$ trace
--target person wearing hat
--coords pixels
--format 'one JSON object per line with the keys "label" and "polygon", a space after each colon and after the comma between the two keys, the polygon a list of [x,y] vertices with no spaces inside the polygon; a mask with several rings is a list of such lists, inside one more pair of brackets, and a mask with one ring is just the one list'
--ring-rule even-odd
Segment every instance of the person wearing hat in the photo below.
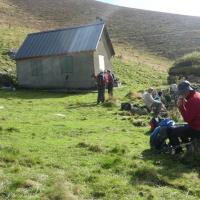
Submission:
{"label": "person wearing hat", "polygon": [[[200,93],[194,90],[191,85],[189,81],[186,80],[181,82],[178,86],[178,92],[177,90],[178,98],[177,105],[180,112],[185,122],[187,122],[187,125],[182,126],[173,128],[169,132],[169,139],[172,146],[179,146],[180,143],[179,138],[184,142],[188,142],[196,138],[200,138]],[[182,151],[181,147],[180,147],[176,149],[176,153],[178,153]]]}

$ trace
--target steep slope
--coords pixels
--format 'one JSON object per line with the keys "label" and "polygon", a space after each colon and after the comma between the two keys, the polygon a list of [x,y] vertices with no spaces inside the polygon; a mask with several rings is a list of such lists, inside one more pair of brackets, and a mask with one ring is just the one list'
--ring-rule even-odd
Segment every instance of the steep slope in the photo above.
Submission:
{"label": "steep slope", "polygon": [[165,56],[169,58],[176,58],[176,57],[192,51],[200,49],[200,17],[192,17],[153,12],[129,8],[125,8],[102,3],[92,0],[56,0],[58,1],[50,0],[33,0],[35,1],[27,0],[0,0],[0,2],[6,2],[16,10],[10,16],[10,8],[0,13],[2,18],[6,19],[5,22],[12,24],[22,24],[29,27],[37,28],[42,30],[51,28],[69,26],[90,23],[95,21],[96,16],[100,16],[107,22],[109,31],[112,41],[116,44],[122,44],[126,46],[130,46],[136,48],[142,48]]}

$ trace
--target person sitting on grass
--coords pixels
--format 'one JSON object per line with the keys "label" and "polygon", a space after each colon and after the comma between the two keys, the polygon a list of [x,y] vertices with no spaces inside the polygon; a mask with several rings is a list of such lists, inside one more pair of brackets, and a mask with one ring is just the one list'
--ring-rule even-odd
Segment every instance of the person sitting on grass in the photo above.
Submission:
{"label": "person sitting on grass", "polygon": [[151,112],[153,109],[154,117],[158,117],[159,113],[160,113],[161,109],[165,109],[165,107],[163,103],[159,100],[154,99],[153,95],[154,91],[154,89],[153,88],[149,88],[145,93],[144,91],[143,97],[145,105],[149,112]]}
{"label": "person sitting on grass", "polygon": [[177,105],[180,112],[185,122],[187,122],[187,125],[176,127],[169,128],[168,133],[170,142],[172,146],[176,147],[175,149],[175,153],[179,153],[182,152],[182,148],[180,146],[180,139],[182,143],[187,143],[197,138],[200,139],[200,93],[195,91],[192,87],[190,83],[190,82],[185,80],[178,85],[178,98]]}

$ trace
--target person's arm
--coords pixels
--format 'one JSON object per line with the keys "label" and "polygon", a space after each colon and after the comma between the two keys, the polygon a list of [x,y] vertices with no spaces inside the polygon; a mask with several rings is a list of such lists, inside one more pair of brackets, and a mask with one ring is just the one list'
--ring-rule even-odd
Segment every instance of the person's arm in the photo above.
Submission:
{"label": "person's arm", "polygon": [[154,99],[152,95],[150,95],[151,101],[154,103],[161,103],[161,101],[157,99]]}

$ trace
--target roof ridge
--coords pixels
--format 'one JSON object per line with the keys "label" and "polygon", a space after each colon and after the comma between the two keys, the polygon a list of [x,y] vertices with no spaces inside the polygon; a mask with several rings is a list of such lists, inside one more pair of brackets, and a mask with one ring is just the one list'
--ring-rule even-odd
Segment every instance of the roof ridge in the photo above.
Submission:
{"label": "roof ridge", "polygon": [[98,22],[94,23],[85,25],[81,25],[72,27],[63,28],[50,30],[38,32],[33,33],[29,33],[28,36],[31,35],[35,35],[43,33],[47,33],[54,32],[62,31],[74,29],[87,27],[92,26],[98,25],[105,24],[104,22]]}

